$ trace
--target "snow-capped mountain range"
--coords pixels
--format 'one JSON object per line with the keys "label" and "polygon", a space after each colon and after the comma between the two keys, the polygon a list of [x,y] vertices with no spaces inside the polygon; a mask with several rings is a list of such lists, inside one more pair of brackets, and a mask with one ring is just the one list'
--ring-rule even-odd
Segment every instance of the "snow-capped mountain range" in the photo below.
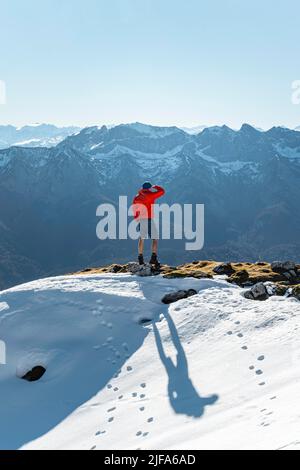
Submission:
{"label": "snow-capped mountain range", "polygon": [[225,260],[292,259],[299,261],[300,247],[299,237],[300,225],[299,205],[300,195],[300,133],[292,130],[275,127],[267,131],[260,131],[245,123],[238,132],[226,126],[205,128],[198,134],[188,133],[176,127],[160,127],[135,123],[109,127],[89,127],[67,137],[54,147],[25,148],[14,146],[0,151],[0,286],[4,287],[45,275],[69,272],[93,265],[128,261],[136,256],[136,243],[125,240],[98,241],[95,232],[97,222],[96,209],[101,202],[118,203],[119,195],[127,195],[130,203],[143,181],[150,180],[165,187],[166,195],[162,201],[169,203],[205,203],[205,247],[200,253],[186,252],[182,240],[161,240],[160,251],[162,260],[171,264],[202,258]]}
{"label": "snow-capped mountain range", "polygon": [[16,127],[11,125],[0,125],[0,150],[11,146],[32,147],[36,147],[40,146],[51,147],[56,145],[68,136],[77,132],[81,129],[75,126],[59,127],[49,124],[33,124],[20,127]]}

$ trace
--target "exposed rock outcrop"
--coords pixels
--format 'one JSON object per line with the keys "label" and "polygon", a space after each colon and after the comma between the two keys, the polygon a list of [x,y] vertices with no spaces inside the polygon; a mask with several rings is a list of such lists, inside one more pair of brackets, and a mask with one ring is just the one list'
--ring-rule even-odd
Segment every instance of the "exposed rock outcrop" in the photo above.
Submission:
{"label": "exposed rock outcrop", "polygon": [[167,294],[162,298],[162,302],[165,304],[169,304],[188,297],[192,296],[197,294],[197,291],[193,289],[188,289],[190,290],[181,290]]}
{"label": "exposed rock outcrop", "polygon": [[39,366],[35,366],[23,376],[21,378],[27,381],[31,382],[39,380],[45,373],[46,371],[45,367],[38,365]]}

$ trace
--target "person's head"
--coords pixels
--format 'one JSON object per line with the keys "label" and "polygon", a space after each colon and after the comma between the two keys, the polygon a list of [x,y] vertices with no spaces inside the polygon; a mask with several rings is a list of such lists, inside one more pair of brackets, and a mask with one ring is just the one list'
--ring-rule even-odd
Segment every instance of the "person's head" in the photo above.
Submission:
{"label": "person's head", "polygon": [[145,182],[144,182],[142,186],[142,189],[149,189],[153,186],[152,185],[149,181]]}

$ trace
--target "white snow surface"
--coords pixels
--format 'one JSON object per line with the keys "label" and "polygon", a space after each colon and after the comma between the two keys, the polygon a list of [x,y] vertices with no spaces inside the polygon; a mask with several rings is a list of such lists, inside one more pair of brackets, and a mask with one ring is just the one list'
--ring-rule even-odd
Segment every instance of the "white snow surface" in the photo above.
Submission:
{"label": "white snow surface", "polygon": [[[225,280],[165,279],[159,276],[142,278],[125,274],[101,274],[53,277],[25,284],[0,292],[0,339],[6,343],[7,365],[0,365],[0,449],[53,449],[300,449],[299,419],[300,415],[300,380],[299,369],[300,347],[299,331],[300,319],[300,302],[292,298],[272,297],[268,301],[258,302],[244,299],[241,288],[228,284]],[[172,290],[195,288],[199,294],[167,306],[161,303],[162,296]],[[37,364],[48,369],[38,382],[28,382],[19,378]],[[139,324],[141,319],[153,319],[151,323]]]}

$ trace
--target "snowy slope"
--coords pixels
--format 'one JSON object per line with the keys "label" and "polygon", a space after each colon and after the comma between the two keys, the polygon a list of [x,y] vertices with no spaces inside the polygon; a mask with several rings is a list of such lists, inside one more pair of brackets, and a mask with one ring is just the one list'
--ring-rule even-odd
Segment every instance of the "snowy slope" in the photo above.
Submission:
{"label": "snowy slope", "polygon": [[[0,405],[0,447],[34,449],[166,449],[170,448],[181,449],[300,449],[299,425],[300,407],[299,352],[300,304],[297,300],[273,297],[264,302],[254,302],[241,296],[242,290],[222,280],[164,279],[160,277],[143,278],[122,274],[104,274],[50,278],[22,285],[0,293],[0,336],[7,344],[7,365],[0,365],[0,383],[2,399]],[[196,288],[197,295],[165,307],[160,301],[165,293],[181,288]],[[30,383],[17,378],[38,363],[48,369],[40,381]],[[141,325],[139,320],[146,317],[157,321]]]}

